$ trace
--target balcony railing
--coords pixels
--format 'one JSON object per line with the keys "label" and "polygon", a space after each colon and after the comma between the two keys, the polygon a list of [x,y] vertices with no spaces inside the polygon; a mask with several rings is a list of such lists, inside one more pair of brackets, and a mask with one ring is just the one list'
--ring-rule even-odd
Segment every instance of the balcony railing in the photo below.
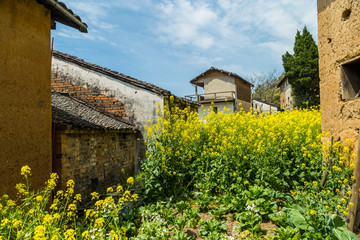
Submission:
{"label": "balcony railing", "polygon": [[233,91],[226,91],[222,92],[218,92],[208,93],[189,95],[185,96],[186,99],[193,101],[201,102],[214,101],[225,101],[225,99],[230,100],[234,100],[235,98],[235,92]]}

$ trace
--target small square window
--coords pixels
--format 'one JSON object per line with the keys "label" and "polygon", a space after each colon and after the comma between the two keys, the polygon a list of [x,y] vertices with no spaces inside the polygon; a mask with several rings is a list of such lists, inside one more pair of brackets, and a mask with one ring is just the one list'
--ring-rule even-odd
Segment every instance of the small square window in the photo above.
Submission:
{"label": "small square window", "polygon": [[359,97],[360,95],[360,59],[356,60],[346,64],[341,65],[341,73],[342,93],[342,99],[345,100],[354,99]]}

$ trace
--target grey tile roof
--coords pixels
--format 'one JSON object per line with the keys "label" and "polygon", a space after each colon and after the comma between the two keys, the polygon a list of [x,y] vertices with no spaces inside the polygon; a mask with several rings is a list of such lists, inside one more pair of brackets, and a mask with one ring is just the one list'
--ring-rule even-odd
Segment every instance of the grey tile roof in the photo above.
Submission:
{"label": "grey tile roof", "polygon": [[248,84],[253,87],[254,85],[246,80],[239,76],[238,74],[223,70],[218,68],[212,67],[210,68],[196,77],[189,82],[194,84],[196,80],[204,76],[211,71],[216,71],[232,76],[237,78]]}
{"label": "grey tile roof", "polygon": [[69,126],[76,129],[83,129],[106,130],[136,130],[137,128],[132,125],[113,118],[101,113],[95,109],[78,100],[72,98],[61,93],[52,92],[52,119],[58,126],[69,127]]}
{"label": "grey tile roof", "polygon": [[280,79],[280,81],[277,85],[278,89],[287,79],[287,78],[285,74],[281,75],[279,79]]}
{"label": "grey tile roof", "polygon": [[142,81],[112,70],[107,68],[102,67],[98,65],[87,62],[86,62],[82,59],[57,51],[53,50],[53,57],[57,58],[57,59],[69,62],[74,63],[80,66],[97,72],[111,77],[119,81],[125,82],[144,89],[151,91],[160,95],[165,96],[171,95],[171,92],[152,84]]}
{"label": "grey tile roof", "polygon": [[51,16],[52,20],[56,21],[79,30],[79,31],[87,33],[87,27],[86,23],[82,22],[81,18],[78,15],[74,14],[72,10],[68,8],[67,7],[64,3],[57,0],[37,0],[39,3],[43,5],[51,11]]}

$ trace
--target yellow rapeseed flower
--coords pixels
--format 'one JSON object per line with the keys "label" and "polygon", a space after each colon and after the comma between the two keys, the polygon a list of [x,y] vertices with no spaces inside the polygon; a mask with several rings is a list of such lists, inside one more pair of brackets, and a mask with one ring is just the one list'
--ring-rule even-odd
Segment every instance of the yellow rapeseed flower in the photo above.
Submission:
{"label": "yellow rapeseed flower", "polygon": [[67,229],[65,233],[64,234],[65,240],[76,240],[76,233],[74,229]]}
{"label": "yellow rapeseed flower", "polygon": [[134,178],[133,177],[129,177],[127,180],[127,183],[131,185],[135,184],[134,183]]}
{"label": "yellow rapeseed flower", "polygon": [[22,167],[21,170],[21,174],[22,176],[27,177],[31,175],[31,168],[27,165],[26,165]]}

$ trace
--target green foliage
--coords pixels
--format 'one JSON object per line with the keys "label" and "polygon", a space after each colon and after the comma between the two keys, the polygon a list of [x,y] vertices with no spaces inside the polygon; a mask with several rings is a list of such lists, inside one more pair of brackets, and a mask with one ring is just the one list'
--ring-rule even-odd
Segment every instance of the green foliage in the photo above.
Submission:
{"label": "green foliage", "polygon": [[287,212],[288,218],[288,223],[292,226],[300,230],[303,236],[309,239],[323,239],[325,235],[329,239],[335,239],[339,240],[348,239],[357,239],[356,235],[348,231],[345,222],[342,218],[337,215],[330,215],[326,214],[318,213],[317,214],[315,210],[311,210],[294,205],[293,205],[291,209],[283,209]]}
{"label": "green foliage", "polygon": [[144,173],[144,190],[142,194],[147,200],[165,198],[171,196],[181,197],[192,192],[200,192],[204,195],[209,194],[223,194],[230,191],[236,191],[236,188],[253,183],[271,187],[276,190],[287,191],[297,186],[302,185],[304,181],[320,180],[322,163],[321,142],[320,111],[312,109],[308,110],[288,112],[275,115],[259,115],[240,111],[233,114],[215,113],[211,111],[206,118],[200,120],[198,114],[185,110],[173,110],[174,114],[168,114],[165,110],[165,116],[160,118],[159,123],[147,127],[148,133],[146,141],[148,151],[147,156],[142,165]]}
{"label": "green foliage", "polygon": [[298,30],[295,38],[294,49],[294,55],[286,52],[282,57],[285,74],[292,88],[292,94],[294,98],[295,106],[299,108],[305,108],[311,106],[316,106],[320,104],[319,91],[319,83],[318,48],[309,31],[305,26],[301,34]]}
{"label": "green foliage", "polygon": [[215,233],[216,234],[222,233],[227,231],[227,229],[224,221],[222,222],[220,222],[216,220],[207,219],[207,220],[199,222],[201,227],[199,231],[200,232],[200,236],[206,236],[211,235]]}
{"label": "green foliage", "polygon": [[199,209],[198,208],[190,209],[192,208],[188,209],[187,210],[184,214],[184,216],[187,220],[187,226],[191,228],[195,228],[197,226],[198,222],[200,219],[199,213]]}
{"label": "green foliage", "polygon": [[253,100],[254,99],[259,99],[260,101],[264,101],[268,103],[272,103],[278,106],[280,106],[280,89],[276,86],[279,82],[279,78],[281,74],[275,70],[272,71],[267,73],[256,74],[252,74],[254,75],[250,77],[250,81],[255,84],[255,89],[252,95]]}

